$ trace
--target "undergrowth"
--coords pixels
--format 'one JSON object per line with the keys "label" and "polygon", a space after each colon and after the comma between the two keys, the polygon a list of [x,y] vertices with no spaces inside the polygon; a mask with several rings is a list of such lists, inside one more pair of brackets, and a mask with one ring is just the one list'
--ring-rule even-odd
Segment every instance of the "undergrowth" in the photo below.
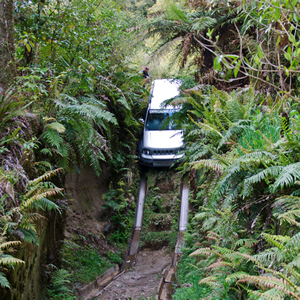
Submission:
{"label": "undergrowth", "polygon": [[174,249],[176,244],[177,238],[177,231],[172,230],[170,231],[150,231],[150,232],[145,230],[141,236],[140,245],[141,248],[155,248],[159,249],[163,246],[167,246],[171,248],[172,249]]}
{"label": "undergrowth", "polygon": [[[174,250],[177,239],[179,204],[179,197],[176,197],[178,193],[179,175],[172,170],[150,170],[147,173],[148,178],[147,179],[148,189],[145,201],[145,204],[143,220],[143,227],[140,244],[140,248],[147,248],[158,249],[164,246],[167,246]],[[162,181],[164,190],[160,190],[161,183]],[[170,189],[165,188],[165,185],[170,187]]]}
{"label": "undergrowth", "polygon": [[99,253],[98,249],[90,245],[86,246],[79,245],[74,242],[69,241],[65,241],[61,251],[62,263],[63,269],[58,269],[54,266],[55,270],[51,272],[51,279],[47,290],[49,299],[62,300],[71,300],[76,299],[75,294],[75,290],[96,279],[96,277],[103,273],[117,263],[119,264],[122,262],[122,258],[117,253],[109,252],[104,256]]}
{"label": "undergrowth", "polygon": [[108,269],[113,266],[113,262],[109,261],[109,257],[112,258],[112,256],[106,257],[101,256],[97,248],[93,248],[91,245],[84,247],[71,242],[65,244],[62,250],[63,262],[65,266],[66,270],[70,270],[71,272],[70,280],[76,285],[79,284],[83,284],[91,282],[99,275],[103,273]]}
{"label": "undergrowth", "polygon": [[199,265],[195,257],[190,257],[189,255],[195,247],[194,245],[196,241],[195,236],[186,233],[185,238],[186,244],[186,248],[183,249],[183,253],[179,261],[178,266],[176,270],[177,280],[177,284],[175,292],[172,296],[172,299],[177,300],[189,299],[190,300],[199,300],[199,298],[206,297],[211,293],[211,289],[207,286],[199,285],[199,281],[206,276],[204,268]]}

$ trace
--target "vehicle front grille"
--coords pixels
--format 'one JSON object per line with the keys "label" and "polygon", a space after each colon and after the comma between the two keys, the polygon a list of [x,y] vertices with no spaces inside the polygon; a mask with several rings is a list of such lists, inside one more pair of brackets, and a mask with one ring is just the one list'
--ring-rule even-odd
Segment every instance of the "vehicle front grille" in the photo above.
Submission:
{"label": "vehicle front grille", "polygon": [[173,150],[153,150],[153,155],[169,155],[174,154],[177,152]]}
{"label": "vehicle front grille", "polygon": [[177,149],[158,149],[154,150],[144,149],[142,151],[143,154],[152,155],[175,155],[179,153],[179,152],[183,150],[184,149],[179,148]]}

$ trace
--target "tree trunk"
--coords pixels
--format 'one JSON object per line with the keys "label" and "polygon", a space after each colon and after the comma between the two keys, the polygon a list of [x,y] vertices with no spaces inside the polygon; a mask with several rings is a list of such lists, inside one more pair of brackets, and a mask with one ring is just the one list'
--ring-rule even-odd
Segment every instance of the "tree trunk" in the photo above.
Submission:
{"label": "tree trunk", "polygon": [[0,92],[3,92],[13,81],[16,75],[16,70],[14,54],[15,54],[14,41],[14,0],[0,0]]}

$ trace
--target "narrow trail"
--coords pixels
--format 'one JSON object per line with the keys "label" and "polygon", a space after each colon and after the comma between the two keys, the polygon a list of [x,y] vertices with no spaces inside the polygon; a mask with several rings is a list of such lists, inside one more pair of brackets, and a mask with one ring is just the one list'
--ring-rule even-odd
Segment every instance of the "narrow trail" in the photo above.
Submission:
{"label": "narrow trail", "polygon": [[[188,185],[183,175],[181,182],[174,183],[173,178],[160,178],[156,175],[155,180],[152,184],[152,189],[158,188],[160,192],[158,198],[162,200],[161,204],[163,213],[159,211],[157,215],[154,211],[150,211],[153,221],[149,223],[142,231],[143,216],[147,190],[147,179],[144,173],[141,178],[136,213],[135,224],[127,255],[123,263],[121,270],[109,274],[108,278],[109,282],[105,287],[95,286],[93,291],[84,299],[89,300],[93,299],[102,300],[167,300],[172,299],[171,295],[173,290],[173,286],[175,279],[175,270],[184,242],[183,234],[186,229],[188,212]],[[176,202],[179,196],[180,200],[178,226],[176,246],[172,249],[157,240],[149,242],[143,246],[142,250],[139,250],[139,244],[141,236],[146,233],[152,233],[157,230],[156,226],[162,226],[159,232],[165,232],[166,235],[171,232],[171,222],[169,218],[171,207],[173,207],[173,217],[174,215],[174,209],[178,209]],[[157,216],[166,222],[164,223],[155,225],[154,221]],[[177,197],[173,198],[177,191]],[[149,205],[148,207],[148,219],[149,217]],[[154,210],[157,208],[150,207]]]}
{"label": "narrow trail", "polygon": [[156,295],[160,280],[162,271],[170,265],[172,258],[172,253],[165,247],[159,250],[153,250],[149,251],[145,250],[139,251],[137,255],[136,260],[132,267],[126,272],[122,274],[105,288],[96,295],[94,299],[101,300],[125,300],[133,299],[131,300],[146,299],[156,299]]}

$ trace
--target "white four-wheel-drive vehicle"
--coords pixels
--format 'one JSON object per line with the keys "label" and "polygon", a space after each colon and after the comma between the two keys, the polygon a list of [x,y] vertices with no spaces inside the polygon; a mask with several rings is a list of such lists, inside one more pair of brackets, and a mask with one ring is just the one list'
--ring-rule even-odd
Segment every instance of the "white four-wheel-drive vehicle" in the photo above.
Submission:
{"label": "white four-wheel-drive vehicle", "polygon": [[146,114],[144,126],[143,137],[139,144],[139,160],[140,164],[156,167],[168,167],[185,155],[182,152],[184,147],[182,130],[175,129],[175,128],[169,118],[172,114],[180,109],[180,107],[167,106],[162,108],[162,102],[169,99],[179,96],[181,83],[179,80],[169,79],[160,79],[152,81],[152,85],[149,102]]}

